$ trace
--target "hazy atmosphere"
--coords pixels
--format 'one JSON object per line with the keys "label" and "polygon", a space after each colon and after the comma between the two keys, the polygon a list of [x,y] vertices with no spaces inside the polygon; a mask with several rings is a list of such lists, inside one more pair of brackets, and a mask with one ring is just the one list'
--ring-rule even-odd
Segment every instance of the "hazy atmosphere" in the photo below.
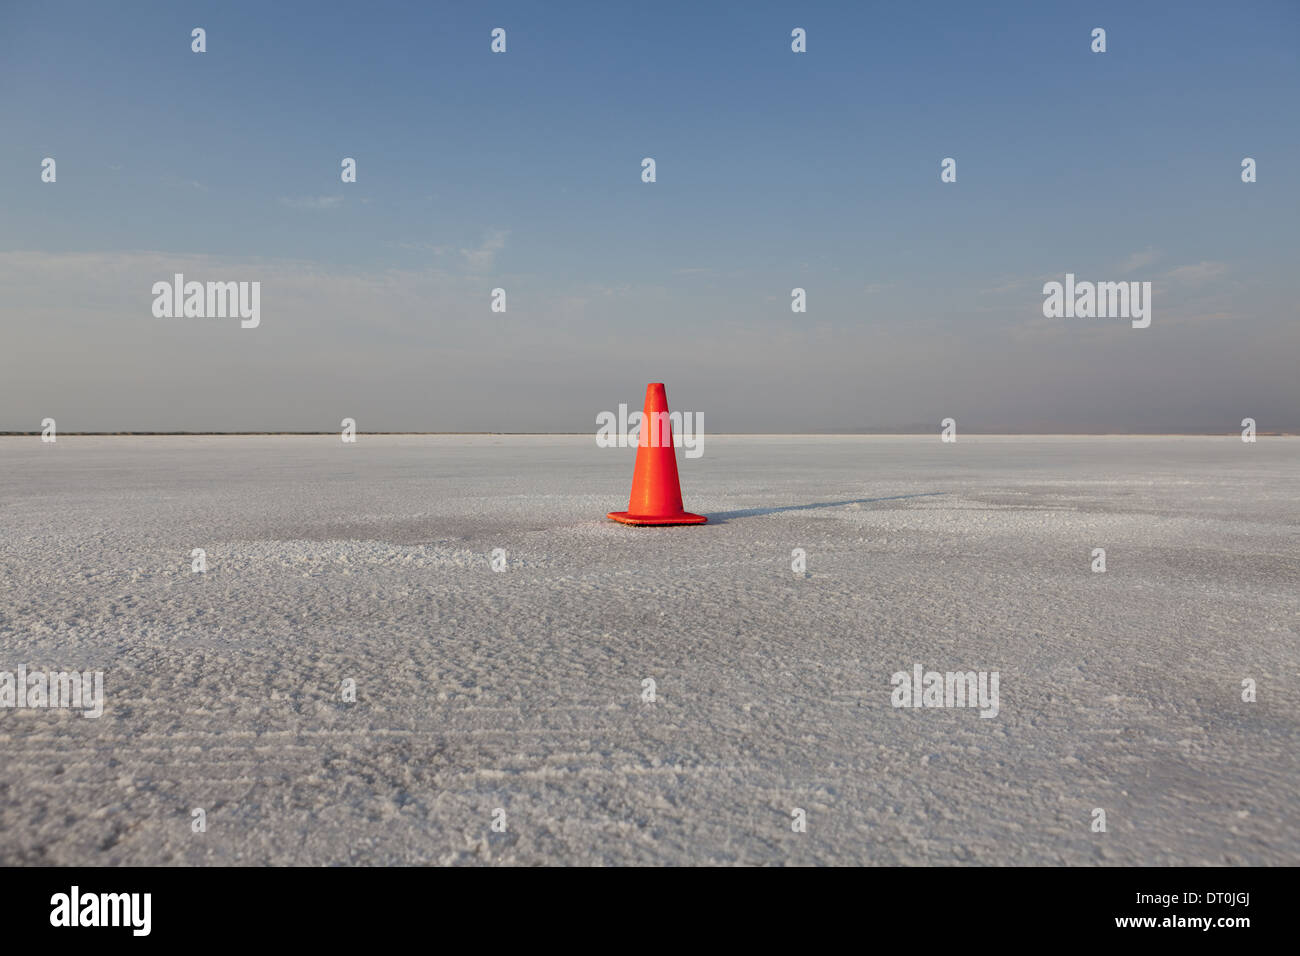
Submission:
{"label": "hazy atmosphere", "polygon": [[[336,430],[347,416],[363,431],[592,431],[599,411],[639,405],[647,381],[667,381],[673,407],[703,414],[706,431],[824,431],[925,426],[953,416],[963,429],[1237,432],[1246,416],[1263,432],[1300,430],[1294,225],[1300,196],[1291,167],[1300,142],[1293,116],[1300,20],[1292,3],[1253,4],[1248,14],[1204,4],[1179,5],[1177,18],[1123,3],[1073,13],[1031,2],[989,13],[973,8],[814,6],[480,7],[145,4],[137,17],[95,3],[8,3],[0,9],[0,331],[0,431],[36,431],[51,416],[62,430]],[[1149,328],[1113,318],[1044,318],[1043,284],[1072,274],[1094,282],[1151,282]],[[157,317],[151,288],[180,272],[187,282],[261,282],[259,325],[243,329],[238,318]],[[508,52],[491,54],[489,31],[507,25]],[[793,22],[807,30],[807,54],[791,55]],[[1105,55],[1089,51],[1088,31],[1107,28]],[[206,52],[191,51],[190,30],[206,24]],[[1243,157],[1258,163],[1258,181],[1242,182]],[[956,181],[940,181],[944,158],[956,160]],[[355,159],[356,182],[341,181],[343,159]],[[806,290],[806,312],[792,312],[793,289]],[[642,181],[643,158],[656,160],[655,182]],[[506,311],[492,311],[493,289],[505,291]],[[57,161],[57,179],[42,179],[45,158]]]}

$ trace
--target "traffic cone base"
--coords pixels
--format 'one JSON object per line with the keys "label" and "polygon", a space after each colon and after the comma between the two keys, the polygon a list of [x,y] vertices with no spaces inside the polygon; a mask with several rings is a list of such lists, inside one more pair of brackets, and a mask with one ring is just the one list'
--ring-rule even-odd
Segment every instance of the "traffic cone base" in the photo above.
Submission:
{"label": "traffic cone base", "polygon": [[684,512],[675,515],[665,516],[637,516],[625,511],[623,512],[611,512],[607,514],[608,518],[624,524],[638,526],[657,526],[703,524],[707,522],[707,517],[700,515]]}
{"label": "traffic cone base", "polygon": [[706,523],[707,517],[684,511],[665,389],[663,383],[650,383],[647,390],[628,510],[606,513],[609,519],[632,526],[696,525]]}

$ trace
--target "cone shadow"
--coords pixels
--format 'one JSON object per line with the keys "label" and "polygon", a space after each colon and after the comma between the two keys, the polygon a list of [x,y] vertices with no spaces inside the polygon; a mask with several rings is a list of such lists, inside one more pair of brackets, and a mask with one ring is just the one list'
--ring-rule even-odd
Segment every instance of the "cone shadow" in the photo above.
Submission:
{"label": "cone shadow", "polygon": [[945,491],[901,495],[804,504],[769,508],[759,508],[722,512],[708,512],[709,524],[720,524],[732,519],[754,517],[777,513],[838,507],[855,504],[862,504],[941,495],[947,494]]}

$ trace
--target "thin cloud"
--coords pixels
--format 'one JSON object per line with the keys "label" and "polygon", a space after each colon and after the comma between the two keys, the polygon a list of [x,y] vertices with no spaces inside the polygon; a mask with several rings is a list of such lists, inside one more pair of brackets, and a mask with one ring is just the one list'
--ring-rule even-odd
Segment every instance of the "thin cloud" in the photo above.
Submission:
{"label": "thin cloud", "polygon": [[1149,247],[1144,250],[1132,253],[1117,266],[1118,273],[1126,275],[1153,263],[1161,257],[1160,253]]}
{"label": "thin cloud", "polygon": [[1198,263],[1175,268],[1163,274],[1160,278],[1165,281],[1190,285],[1198,285],[1204,282],[1220,278],[1227,273],[1228,267],[1225,263],[1214,261],[1203,261]]}
{"label": "thin cloud", "polygon": [[476,273],[492,270],[497,253],[505,247],[510,230],[491,230],[478,246],[462,246],[424,241],[390,241],[386,244],[393,247],[417,252],[432,253],[435,259],[444,260],[438,268],[453,273],[461,272]]}
{"label": "thin cloud", "polygon": [[494,265],[496,254],[505,247],[508,230],[496,230],[489,233],[479,246],[466,249],[460,249],[459,253],[466,268],[474,272],[489,271]]}
{"label": "thin cloud", "polygon": [[1031,280],[1021,278],[1007,281],[994,286],[979,290],[980,294],[999,294],[1018,290]]}
{"label": "thin cloud", "polygon": [[298,209],[316,210],[331,209],[340,205],[343,201],[341,196],[321,196],[317,197],[281,197],[279,202],[286,207]]}

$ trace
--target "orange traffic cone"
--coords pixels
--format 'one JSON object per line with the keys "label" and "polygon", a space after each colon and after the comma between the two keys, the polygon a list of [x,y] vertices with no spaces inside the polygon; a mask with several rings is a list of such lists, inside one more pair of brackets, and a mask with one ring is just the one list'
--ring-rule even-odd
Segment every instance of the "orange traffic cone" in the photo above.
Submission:
{"label": "orange traffic cone", "polygon": [[628,525],[681,525],[706,523],[707,517],[684,512],[664,383],[653,383],[648,386],[640,430],[633,482],[628,511],[607,513],[609,518]]}

